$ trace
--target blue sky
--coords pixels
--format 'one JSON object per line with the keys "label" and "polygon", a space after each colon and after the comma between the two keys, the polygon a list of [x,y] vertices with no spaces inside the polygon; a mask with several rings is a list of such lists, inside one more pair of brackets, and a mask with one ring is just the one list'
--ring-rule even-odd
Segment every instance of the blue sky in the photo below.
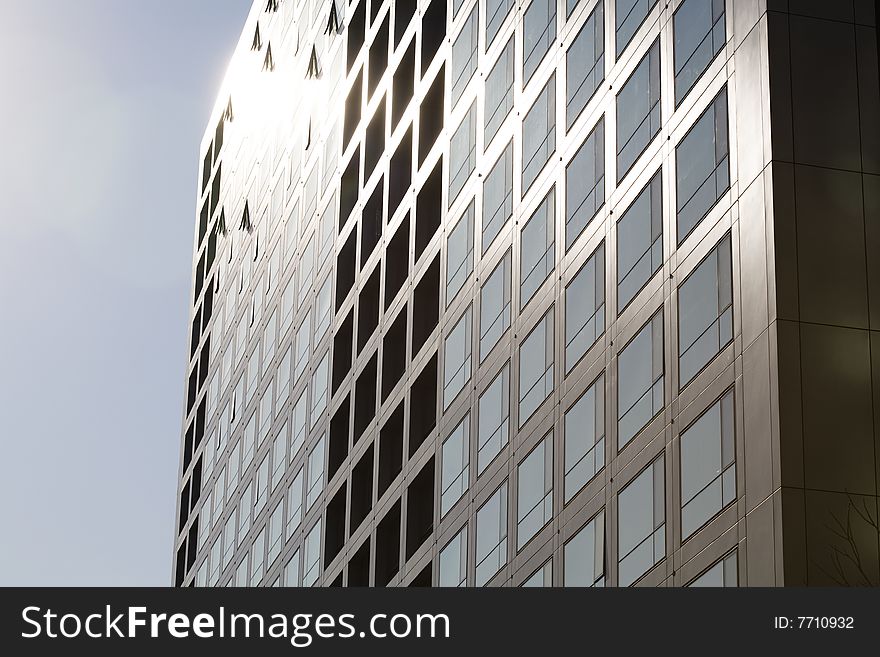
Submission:
{"label": "blue sky", "polygon": [[217,90],[251,4],[250,0],[153,0],[139,3],[114,0],[0,2],[0,189],[0,510],[0,585],[170,585],[175,498],[188,326],[191,257],[199,142]]}

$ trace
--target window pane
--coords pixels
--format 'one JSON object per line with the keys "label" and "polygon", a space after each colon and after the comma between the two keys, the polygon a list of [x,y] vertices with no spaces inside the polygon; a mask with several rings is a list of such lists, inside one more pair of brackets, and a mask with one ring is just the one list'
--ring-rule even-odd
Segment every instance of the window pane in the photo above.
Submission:
{"label": "window pane", "polygon": [[550,78],[523,121],[522,136],[523,141],[522,190],[523,194],[529,189],[555,151],[556,142],[555,135],[555,73]]}
{"label": "window pane", "polygon": [[471,375],[472,316],[470,305],[457,323],[451,330],[445,339],[444,356],[444,411],[449,406],[470,379]]}
{"label": "window pane", "polygon": [[552,571],[552,559],[550,559],[526,580],[520,586],[524,588],[540,588],[544,587],[548,588],[553,586]]}
{"label": "window pane", "polygon": [[322,435],[318,442],[313,448],[308,457],[308,477],[306,509],[310,508],[318,498],[323,490],[325,465],[325,437]]}
{"label": "window pane", "polygon": [[679,288],[678,295],[679,325],[679,375],[681,388],[691,381],[732,339],[733,312],[732,301],[731,241],[728,233],[686,279]]}
{"label": "window pane", "polygon": [[604,182],[604,116],[598,122],[566,168],[566,252],[604,204],[605,193]]}
{"label": "window pane", "polygon": [[709,212],[729,187],[729,168],[727,126],[727,97],[725,88],[717,96],[678,145],[676,149],[676,180],[678,241],[679,245]]}
{"label": "window pane", "polygon": [[566,373],[570,372],[588,350],[604,332],[605,320],[604,241],[578,272],[566,288],[565,295],[565,324],[566,344],[565,353]]}
{"label": "window pane", "polygon": [[623,349],[618,356],[618,451],[624,448],[629,442],[664,406],[663,327],[663,314],[662,309],[642,327],[638,333]]}
{"label": "window pane", "polygon": [[618,250],[617,267],[618,315],[622,312],[649,281],[661,269],[663,258],[662,233],[662,185],[661,170],[658,170],[617,222],[617,246]]}
{"label": "window pane", "polygon": [[446,302],[448,306],[466,282],[473,270],[475,203],[472,199],[464,214],[449,234],[447,245]]}
{"label": "window pane", "polygon": [[304,546],[304,563],[303,586],[307,587],[313,585],[317,580],[321,572],[320,562],[321,524],[321,518],[319,518],[311,530],[306,538]]}
{"label": "window pane", "polygon": [[485,281],[480,293],[480,362],[485,359],[510,326],[511,320],[510,295],[510,262],[511,256],[509,251]]}
{"label": "window pane", "polygon": [[487,76],[485,86],[484,129],[484,149],[487,149],[513,106],[514,60],[514,41],[512,37],[502,51],[497,61]]}
{"label": "window pane", "polygon": [[453,45],[451,58],[452,64],[451,74],[452,78],[452,107],[454,108],[472,77],[477,67],[478,58],[477,54],[478,42],[478,16],[479,2],[474,5]]}
{"label": "window pane", "polygon": [[737,559],[737,551],[734,550],[716,563],[705,572],[686,586],[693,587],[738,587]]}
{"label": "window pane", "polygon": [[507,482],[505,481],[486,503],[478,510],[476,518],[476,586],[484,586],[507,562]]}
{"label": "window pane", "polygon": [[660,50],[658,38],[624,84],[616,98],[617,134],[617,180],[621,181],[661,128],[660,99]]}
{"label": "window pane", "polygon": [[462,587],[467,585],[467,524],[456,535],[441,551],[439,557],[439,587]]}
{"label": "window pane", "polygon": [[665,557],[665,499],[664,456],[662,455],[638,475],[618,495],[618,577],[620,586],[629,586]]}
{"label": "window pane", "polygon": [[520,348],[519,371],[519,424],[521,428],[554,389],[554,319],[552,307],[523,341]]}
{"label": "window pane", "polygon": [[564,546],[564,587],[604,587],[604,511],[602,511],[577,532]]}
{"label": "window pane", "polygon": [[486,177],[483,190],[483,212],[482,251],[483,255],[512,216],[512,191],[513,145],[511,141]]}
{"label": "window pane", "polygon": [[473,172],[476,161],[476,101],[474,101],[463,118],[461,123],[453,135],[450,143],[449,178],[449,206],[453,204],[461,190]]}
{"label": "window pane", "polygon": [[288,489],[287,502],[287,516],[286,539],[289,540],[300,526],[302,520],[303,502],[303,487],[304,483],[303,468],[300,469],[292,481]]}
{"label": "window pane", "polygon": [[604,78],[604,4],[600,0],[573,41],[566,54],[566,113],[567,129],[570,129],[582,111],[592,98]]}
{"label": "window pane", "polygon": [[551,188],[550,192],[546,196],[521,231],[520,286],[520,308],[525,307],[553,270],[555,266],[555,188]]}
{"label": "window pane", "polygon": [[677,107],[723,47],[726,41],[726,34],[724,0],[685,0],[677,8],[673,18],[674,44],[675,100]]}
{"label": "window pane", "polygon": [[460,498],[468,488],[469,482],[468,474],[469,470],[470,438],[470,414],[468,413],[443,443],[442,450],[441,477],[441,516],[445,515]]}
{"label": "window pane", "polygon": [[508,442],[509,426],[509,364],[506,364],[495,378],[481,394],[478,404],[478,474],[482,473]]}
{"label": "window pane", "polygon": [[515,0],[486,0],[486,48],[489,48],[500,29],[511,8],[515,5]]}
{"label": "window pane", "polygon": [[736,485],[734,435],[734,416],[733,392],[731,389],[687,429],[681,433],[681,511],[683,540],[687,538],[736,498]]}
{"label": "window pane", "polygon": [[517,550],[519,550],[549,522],[553,514],[553,439],[552,432],[518,465],[517,486]]}
{"label": "window pane", "polygon": [[556,0],[533,0],[525,12],[523,26],[523,72],[524,84],[528,83],[537,68],[550,48],[556,37]]}
{"label": "window pane", "polygon": [[616,45],[616,52],[618,59],[658,0],[616,0],[615,11]]}
{"label": "window pane", "polygon": [[605,465],[605,437],[604,374],[598,378],[566,412],[564,418],[564,499],[567,504]]}
{"label": "window pane", "polygon": [[311,423],[313,427],[318,421],[326,408],[327,402],[327,396],[329,385],[329,351],[325,354],[315,369],[312,380],[312,404]]}

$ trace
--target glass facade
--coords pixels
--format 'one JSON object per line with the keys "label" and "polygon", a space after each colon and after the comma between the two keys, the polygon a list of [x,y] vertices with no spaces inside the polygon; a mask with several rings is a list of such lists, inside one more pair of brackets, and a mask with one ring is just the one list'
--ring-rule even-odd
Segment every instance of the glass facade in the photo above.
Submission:
{"label": "glass facade", "polygon": [[[739,105],[750,90],[728,82],[751,71],[731,51],[731,2],[684,0],[666,7],[652,0],[434,0],[409,4],[335,0],[342,27],[325,33],[331,4],[284,0],[274,12],[255,2],[202,144],[194,240],[191,328],[184,397],[175,564],[175,585],[535,586],[726,585],[749,582],[730,536],[763,541],[745,523],[745,400],[767,397],[744,365],[746,347],[765,338],[770,322],[744,306],[745,261],[767,263],[762,203],[749,205],[741,142],[755,104]],[[313,44],[322,74],[305,76]],[[260,69],[270,41],[276,68]],[[263,50],[249,48],[258,22]]]}

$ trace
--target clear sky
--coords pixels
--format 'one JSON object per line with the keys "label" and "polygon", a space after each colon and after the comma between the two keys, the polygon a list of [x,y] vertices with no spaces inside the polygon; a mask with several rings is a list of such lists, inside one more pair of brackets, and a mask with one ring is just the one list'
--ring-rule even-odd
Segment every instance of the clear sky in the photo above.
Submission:
{"label": "clear sky", "polygon": [[199,142],[216,94],[252,0],[150,0],[146,2],[111,0],[2,0],[0,8],[0,442],[0,585],[170,585],[173,532],[188,328],[191,260]]}

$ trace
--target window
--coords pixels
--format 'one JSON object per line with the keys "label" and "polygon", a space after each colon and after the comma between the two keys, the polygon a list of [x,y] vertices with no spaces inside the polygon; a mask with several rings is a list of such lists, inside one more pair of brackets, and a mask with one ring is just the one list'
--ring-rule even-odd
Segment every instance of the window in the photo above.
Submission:
{"label": "window", "polygon": [[271,488],[274,492],[274,490],[280,482],[285,473],[287,450],[287,429],[285,425],[274,439],[272,450],[272,465]]}
{"label": "window", "polygon": [[[424,162],[432,148],[444,126],[444,86],[445,80],[444,69],[442,65],[437,75],[424,97],[419,107],[419,115],[418,162],[420,167]],[[440,0],[434,0],[433,7],[442,4],[445,10],[445,3]]]}
{"label": "window", "polygon": [[536,571],[526,580],[520,586],[524,588],[534,588],[551,587],[553,586],[552,573],[552,559],[550,559]]}
{"label": "window", "polygon": [[726,41],[725,13],[724,0],[686,0],[678,6],[673,17],[674,46],[675,98],[676,108],[696,83],[723,47]]}
{"label": "window", "polygon": [[478,18],[479,2],[476,2],[461,31],[453,44],[451,57],[452,65],[451,77],[452,81],[451,92],[451,105],[453,110],[476,70],[478,61]]}
{"label": "window", "polygon": [[300,260],[299,271],[299,285],[297,301],[297,308],[301,307],[311,291],[313,272],[314,274],[314,238],[310,237],[304,249]]}
{"label": "window", "polygon": [[277,503],[275,510],[272,513],[269,521],[268,538],[268,553],[267,564],[271,567],[275,560],[279,556],[283,542],[284,528],[283,503],[283,499]]}
{"label": "window", "polygon": [[622,450],[629,442],[664,406],[663,313],[661,308],[640,330],[618,355],[618,451]]}
{"label": "window", "polygon": [[291,414],[292,418],[291,457],[295,456],[304,444],[306,439],[307,417],[307,388],[304,388],[295,404]]}
{"label": "window", "polygon": [[514,0],[486,0],[486,49],[490,47],[512,7],[516,4]]}
{"label": "window", "polygon": [[444,389],[443,398],[444,410],[448,408],[452,402],[466,385],[471,377],[472,325],[472,311],[470,305],[446,337],[444,351]]}
{"label": "window", "polygon": [[736,498],[736,481],[734,439],[734,393],[729,390],[680,435],[681,457],[681,501],[682,541],[690,536]]}
{"label": "window", "polygon": [[319,497],[323,489],[324,481],[325,455],[325,437],[323,434],[309,454],[308,461],[308,474],[307,485],[306,508],[309,509]]}
{"label": "window", "polygon": [[604,203],[605,194],[604,179],[604,117],[599,120],[566,168],[566,252],[595,216]]}
{"label": "window", "polygon": [[729,232],[687,277],[678,290],[679,332],[679,369],[680,389],[684,388],[733,338],[732,276],[731,261],[731,240]]}
{"label": "window", "polygon": [[556,37],[556,0],[533,0],[525,12],[523,27],[523,72],[524,86],[527,84],[549,50]]}
{"label": "window", "polygon": [[484,129],[484,149],[488,148],[513,106],[514,62],[514,42],[512,36],[487,76],[485,86]]}
{"label": "window", "polygon": [[290,387],[290,382],[292,359],[292,349],[288,348],[281,360],[276,374],[276,379],[277,401],[279,408],[285,403],[289,395]]}
{"label": "window", "polygon": [[513,141],[511,141],[507,146],[486,177],[483,189],[483,212],[482,251],[483,255],[512,216],[513,206],[512,199]]}
{"label": "window", "polygon": [[540,442],[518,466],[517,477],[517,550],[521,549],[530,540],[549,522],[553,515],[553,437],[552,432]]}
{"label": "window", "polygon": [[651,279],[661,269],[663,258],[662,223],[662,183],[661,170],[659,170],[641,191],[617,222],[617,283],[618,315],[622,312]]}
{"label": "window", "polygon": [[686,586],[690,587],[738,587],[737,557],[737,551],[734,550],[717,562],[710,568]]}
{"label": "window", "polygon": [[603,587],[605,572],[604,564],[605,560],[604,535],[604,509],[594,517],[571,538],[564,546],[563,554],[564,586],[569,587]]}
{"label": "window", "polygon": [[475,200],[472,200],[454,228],[450,231],[447,241],[446,294],[446,301],[447,307],[463,287],[473,270],[474,264],[474,240]]}
{"label": "window", "polygon": [[321,534],[321,517],[317,521],[310,531],[305,540],[304,549],[303,586],[306,587],[312,586],[317,580],[321,572],[320,560]]}
{"label": "window", "polygon": [[[522,187],[523,194],[529,189],[555,151],[556,142],[555,135],[555,72],[550,78],[523,120],[522,135],[523,144]],[[534,0],[533,4],[544,0]]]}
{"label": "window", "polygon": [[727,97],[725,88],[720,92],[678,145],[676,149],[676,178],[678,245],[682,242],[708,213],[729,188],[729,171],[727,118]]}
{"label": "window", "polygon": [[284,567],[283,578],[285,588],[286,587],[299,587],[300,563],[300,550],[297,549]]}
{"label": "window", "polygon": [[565,292],[565,336],[566,342],[565,353],[566,373],[570,372],[604,331],[605,321],[605,273],[604,241],[590,257],[567,286]]}
{"label": "window", "polygon": [[467,585],[467,526],[466,524],[456,535],[441,551],[439,557],[439,587],[462,587]]}
{"label": "window", "polygon": [[574,39],[566,54],[566,117],[567,129],[570,129],[604,80],[604,3],[600,0]]}
{"label": "window", "polygon": [[329,384],[329,351],[327,351],[315,369],[312,379],[312,401],[311,422],[313,427],[316,424],[325,410],[327,405],[327,396]]}
{"label": "window", "polygon": [[480,363],[486,358],[510,326],[511,322],[510,261],[512,254],[508,251],[486,280],[480,292]]}
{"label": "window", "polygon": [[258,585],[262,579],[264,574],[265,560],[266,542],[267,526],[264,525],[257,534],[252,545],[251,556],[251,569],[250,586],[254,587]]}
{"label": "window", "polygon": [[287,519],[286,538],[290,539],[301,524],[304,498],[303,493],[303,468],[300,468],[290,485],[288,489],[287,500]]}
{"label": "window", "polygon": [[476,586],[484,586],[507,562],[507,483],[506,480],[477,512],[476,519]]}
{"label": "window", "polygon": [[476,161],[476,101],[474,101],[463,118],[461,123],[451,138],[450,147],[449,170],[449,204],[451,207],[474,170]]}
{"label": "window", "polygon": [[522,427],[554,390],[554,310],[552,306],[521,344],[519,362],[519,426]]}
{"label": "window", "polygon": [[552,188],[521,230],[520,285],[520,309],[524,308],[554,269],[555,265],[555,188]]}
{"label": "window", "polygon": [[295,350],[294,373],[293,379],[295,384],[306,369],[309,361],[309,343],[311,335],[311,314],[306,314],[304,321],[297,331],[295,342]]}
{"label": "window", "polygon": [[617,137],[617,180],[621,181],[661,128],[660,96],[660,52],[659,36],[625,83],[616,97]]}
{"label": "window", "polygon": [[662,454],[646,468],[618,493],[618,582],[620,586],[629,586],[665,557],[665,492],[664,457]]}
{"label": "window", "polygon": [[598,377],[572,406],[565,412],[564,421],[564,499],[567,504],[605,465],[605,380],[603,374]]}
{"label": "window", "polygon": [[469,482],[470,426],[470,413],[468,413],[446,439],[442,446],[441,481],[441,517],[445,515],[462,496],[468,488]]}
{"label": "window", "polygon": [[507,444],[509,431],[509,363],[505,365],[483,392],[478,400],[478,449],[477,458],[478,474],[481,474]]}
{"label": "window", "polygon": [[616,55],[618,60],[658,0],[616,0],[615,11],[616,46]]}
{"label": "window", "polygon": [[331,285],[331,280],[332,276],[328,276],[322,285],[318,293],[315,308],[315,339],[316,343],[322,339],[330,325],[332,313],[331,312],[331,296],[332,292]]}

